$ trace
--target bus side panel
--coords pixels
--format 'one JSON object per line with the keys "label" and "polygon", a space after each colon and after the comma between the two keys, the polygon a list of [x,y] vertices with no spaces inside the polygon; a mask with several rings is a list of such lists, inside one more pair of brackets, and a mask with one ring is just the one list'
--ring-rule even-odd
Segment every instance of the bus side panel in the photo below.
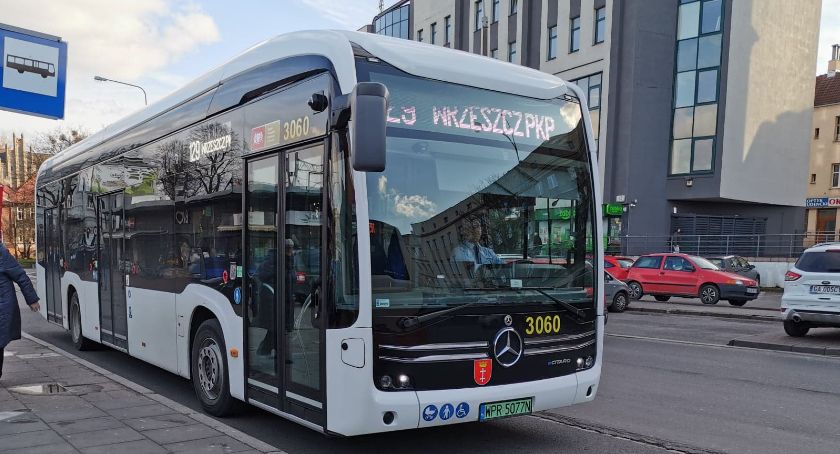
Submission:
{"label": "bus side panel", "polygon": [[126,296],[128,311],[128,337],[129,353],[133,356],[155,365],[173,373],[179,373],[177,349],[172,347],[176,345],[176,296],[169,292],[128,287]]}
{"label": "bus side panel", "polygon": [[61,293],[59,301],[61,307],[62,321],[61,326],[69,330],[69,304],[68,291],[70,286],[73,285],[76,289],[82,281],[77,274],[65,271],[60,278],[60,291]]}
{"label": "bus side panel", "polygon": [[[328,431],[346,436],[418,428],[420,412],[416,393],[412,391],[398,392],[381,392],[374,387],[372,374],[373,356],[373,348],[372,333],[370,328],[347,328],[326,331],[327,428]],[[359,368],[346,364],[342,361],[342,341],[346,339],[362,339],[364,347],[364,366]],[[396,416],[390,426],[383,423],[383,414],[391,410]]]}
{"label": "bus side panel", "polygon": [[41,301],[41,308],[39,312],[41,316],[47,319],[46,289],[46,276],[45,269],[40,263],[36,263],[36,282],[35,284],[37,293]]}
{"label": "bus side panel", "polygon": [[[244,375],[243,319],[234,312],[229,300],[217,291],[207,286],[196,284],[189,284],[181,294],[176,295],[176,309],[177,319],[189,324],[195,309],[200,306],[209,309],[217,318],[222,328],[225,341],[229,373],[230,392],[233,397],[244,401]],[[193,327],[187,326],[185,330],[178,329],[177,343],[178,374],[186,378],[190,377],[191,348],[189,334]],[[231,356],[230,351],[235,348],[241,353],[235,358]]]}
{"label": "bus side panel", "polygon": [[62,278],[62,284],[63,300],[68,302],[64,305],[66,315],[64,319],[65,328],[69,329],[69,318],[70,320],[68,293],[69,287],[72,286],[78,293],[81,314],[82,334],[85,338],[100,342],[101,338],[101,333],[99,329],[99,317],[100,313],[98,287],[98,282],[83,281],[78,274],[70,272],[65,272]]}

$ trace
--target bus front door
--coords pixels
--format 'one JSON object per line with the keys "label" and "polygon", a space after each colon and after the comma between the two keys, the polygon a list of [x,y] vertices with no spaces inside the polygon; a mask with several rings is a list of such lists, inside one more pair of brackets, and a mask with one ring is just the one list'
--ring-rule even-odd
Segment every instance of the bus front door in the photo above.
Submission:
{"label": "bus front door", "polygon": [[323,411],[324,396],[322,378],[323,356],[323,328],[320,318],[321,251],[322,247],[321,212],[323,193],[323,145],[316,145],[249,161],[246,200],[247,306],[246,317],[248,398],[319,425],[326,423]]}
{"label": "bus front door", "polygon": [[97,263],[99,293],[101,342],[125,351],[128,350],[127,329],[126,294],[126,282],[129,270],[125,268],[124,249],[124,229],[123,192],[101,195],[97,201],[99,240],[99,257]]}
{"label": "bus front door", "polygon": [[60,324],[63,323],[63,308],[61,296],[61,273],[63,265],[63,259],[58,209],[53,208],[45,210],[45,238],[46,256],[45,279],[47,317],[49,321]]}

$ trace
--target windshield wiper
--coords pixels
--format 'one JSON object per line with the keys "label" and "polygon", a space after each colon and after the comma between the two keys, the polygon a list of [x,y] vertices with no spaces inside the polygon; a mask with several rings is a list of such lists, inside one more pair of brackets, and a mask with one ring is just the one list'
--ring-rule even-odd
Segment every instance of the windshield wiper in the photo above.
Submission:
{"label": "windshield wiper", "polygon": [[405,331],[425,322],[444,316],[448,315],[466,308],[482,303],[488,302],[488,299],[485,298],[478,301],[474,301],[450,308],[436,311],[426,314],[418,316],[402,317],[396,324]]}
{"label": "windshield wiper", "polygon": [[549,294],[543,288],[535,287],[524,287],[524,289],[531,290],[535,291],[546,297],[572,314],[580,321],[585,321],[585,312],[573,305],[563,300]]}
{"label": "windshield wiper", "polygon": [[585,321],[585,311],[563,300],[549,294],[545,290],[553,290],[553,287],[504,287],[499,286],[495,287],[484,287],[466,288],[463,290],[474,291],[486,291],[507,290],[507,289],[515,291],[526,290],[534,291],[544,296],[574,316],[579,321]]}

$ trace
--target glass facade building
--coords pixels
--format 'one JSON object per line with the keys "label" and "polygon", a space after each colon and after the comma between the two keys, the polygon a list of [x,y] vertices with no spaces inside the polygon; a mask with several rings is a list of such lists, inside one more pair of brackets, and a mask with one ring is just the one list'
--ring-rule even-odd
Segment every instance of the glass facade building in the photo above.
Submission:
{"label": "glass facade building", "polygon": [[681,0],[678,16],[671,148],[669,174],[678,175],[713,172],[716,143],[718,104],[722,35],[722,0]]}
{"label": "glass facade building", "polygon": [[375,18],[373,22],[373,29],[374,33],[389,36],[405,39],[410,39],[411,35],[410,28],[410,2],[406,1],[399,6],[386,11]]}

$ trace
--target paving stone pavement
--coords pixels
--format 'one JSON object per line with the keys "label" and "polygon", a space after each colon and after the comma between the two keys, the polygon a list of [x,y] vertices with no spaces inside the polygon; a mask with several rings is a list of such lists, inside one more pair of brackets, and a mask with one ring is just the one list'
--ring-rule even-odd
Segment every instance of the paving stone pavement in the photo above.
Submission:
{"label": "paving stone pavement", "polygon": [[[280,452],[276,448],[204,415],[196,413],[192,410],[37,339],[25,335],[24,339],[8,344],[0,385],[0,453],[120,453],[253,453]],[[58,384],[57,393],[36,394],[43,384]]]}

